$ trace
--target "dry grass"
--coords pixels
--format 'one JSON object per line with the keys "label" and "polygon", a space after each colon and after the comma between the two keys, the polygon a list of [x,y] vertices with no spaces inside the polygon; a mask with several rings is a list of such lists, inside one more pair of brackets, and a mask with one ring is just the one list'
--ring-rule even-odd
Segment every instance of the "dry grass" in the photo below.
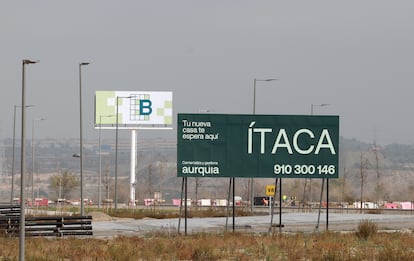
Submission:
{"label": "dry grass", "polygon": [[[272,236],[242,233],[212,234],[203,233],[186,236],[175,234],[149,234],[144,237],[120,237],[108,240],[71,238],[62,239],[26,238],[26,260],[32,260],[392,260],[414,260],[414,237],[407,233],[377,233],[365,239],[361,239],[354,233],[343,234],[329,232],[313,234],[277,234]],[[0,238],[0,260],[17,260],[19,248],[18,238]]]}
{"label": "dry grass", "polygon": [[[128,218],[141,219],[146,217],[153,218],[161,219],[168,218],[179,218],[179,213],[176,208],[171,210],[152,208],[146,209],[134,209],[136,210],[126,209],[110,210],[106,213],[111,216],[121,218]],[[223,217],[227,216],[227,208],[214,208],[202,209],[198,210],[194,208],[189,210],[187,214],[188,218],[199,217]],[[247,216],[252,215],[252,213],[243,209],[236,209],[236,216]],[[184,213],[181,214],[184,215]]]}

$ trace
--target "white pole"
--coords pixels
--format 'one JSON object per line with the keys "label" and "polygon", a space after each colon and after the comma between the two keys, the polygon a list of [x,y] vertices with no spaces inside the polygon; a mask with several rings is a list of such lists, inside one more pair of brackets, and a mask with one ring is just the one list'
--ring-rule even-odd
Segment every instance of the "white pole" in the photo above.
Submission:
{"label": "white pole", "polygon": [[131,206],[135,206],[135,185],[136,181],[135,177],[136,165],[136,141],[137,131],[138,130],[135,129],[131,130],[131,158],[130,163],[131,161],[130,170],[130,202]]}

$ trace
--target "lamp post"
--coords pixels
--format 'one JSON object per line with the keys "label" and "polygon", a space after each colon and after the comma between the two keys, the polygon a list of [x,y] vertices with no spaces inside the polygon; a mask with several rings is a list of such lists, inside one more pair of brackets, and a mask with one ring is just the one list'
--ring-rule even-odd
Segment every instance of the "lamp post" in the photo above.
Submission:
{"label": "lamp post", "polygon": [[25,65],[37,63],[40,61],[35,61],[24,59],[26,60],[22,60],[22,102],[21,106],[22,110],[21,115],[21,164],[20,195],[20,218],[19,241],[19,260],[24,261],[25,257],[25,198],[24,193],[25,181],[24,177],[25,173],[25,112],[26,104],[25,81]]}
{"label": "lamp post", "polygon": [[81,75],[82,69],[81,71],[82,66],[90,65],[89,64],[89,62],[81,62],[83,63],[79,63],[79,97],[80,117],[80,167],[80,187],[81,207],[81,216],[84,216],[84,204],[83,185],[83,139],[82,118],[82,79]]}
{"label": "lamp post", "polygon": [[[328,106],[331,104],[323,103],[321,104],[311,104],[311,116],[315,115],[314,114],[314,107],[323,107]],[[310,202],[314,201],[313,200],[312,193],[312,179],[309,179],[309,186]],[[306,181],[305,179],[305,183],[306,185]]]}
{"label": "lamp post", "polygon": [[311,115],[315,114],[314,113],[314,107],[323,107],[328,106],[331,104],[323,103],[321,104],[311,104]]}
{"label": "lamp post", "polygon": [[98,143],[99,149],[99,173],[98,190],[98,208],[101,208],[101,188],[102,178],[101,171],[102,167],[101,166],[102,162],[101,151],[101,131],[102,121],[102,117],[112,117],[115,115],[100,115],[99,118],[99,145]]}
{"label": "lamp post", "polygon": [[116,96],[116,116],[115,114],[116,120],[116,132],[115,157],[115,199],[115,211],[117,211],[117,189],[118,171],[118,140],[119,114],[119,99],[127,98],[131,98],[131,96],[124,97]]}
{"label": "lamp post", "polygon": [[[15,142],[16,124],[16,109],[22,106],[14,105],[14,109],[13,124],[13,138],[12,144],[13,142],[12,149],[12,170],[11,189],[11,193],[10,204],[13,204],[14,192],[14,184],[15,166]],[[27,107],[32,107],[35,105],[27,105],[24,107],[29,108]]]}
{"label": "lamp post", "polygon": [[[319,202],[318,216],[317,220],[317,224],[315,228],[317,231],[319,228],[320,216],[321,212],[322,202],[323,191],[325,180],[325,178],[322,179],[321,192]],[[327,188],[326,201],[326,230],[328,230],[329,210],[329,179],[326,179],[327,183],[326,188]],[[318,106],[321,107],[328,106],[331,104],[322,103],[324,104],[311,104],[311,115],[313,115],[314,107]],[[310,200],[312,201],[312,179],[310,179],[310,192],[311,196]]]}
{"label": "lamp post", "polygon": [[32,138],[31,142],[32,148],[32,167],[31,180],[31,184],[32,202],[32,207],[33,207],[35,203],[34,188],[34,181],[35,163],[35,151],[34,136],[35,122],[36,120],[41,121],[46,120],[46,118],[40,117],[41,118],[33,119],[32,122]]}
{"label": "lamp post", "polygon": [[[279,80],[274,78],[262,79],[258,79],[254,78],[253,98],[253,115],[255,115],[256,111],[256,83],[259,82],[269,82]],[[253,212],[254,198],[254,178],[251,178],[250,181],[251,207],[251,212]]]}

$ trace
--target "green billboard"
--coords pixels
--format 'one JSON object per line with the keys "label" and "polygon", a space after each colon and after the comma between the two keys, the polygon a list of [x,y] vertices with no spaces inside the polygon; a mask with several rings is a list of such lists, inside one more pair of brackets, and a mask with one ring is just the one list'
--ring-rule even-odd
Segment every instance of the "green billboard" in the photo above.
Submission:
{"label": "green billboard", "polygon": [[290,178],[338,178],[339,116],[274,115],[246,115],[224,114],[178,114],[177,127],[177,176],[182,177],[233,177]]}

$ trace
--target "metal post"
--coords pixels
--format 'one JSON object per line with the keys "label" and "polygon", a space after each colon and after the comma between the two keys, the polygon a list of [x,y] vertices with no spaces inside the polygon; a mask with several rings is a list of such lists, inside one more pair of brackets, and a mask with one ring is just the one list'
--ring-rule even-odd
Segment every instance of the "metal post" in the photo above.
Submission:
{"label": "metal post", "polygon": [[25,261],[25,197],[24,193],[25,183],[25,167],[26,169],[25,162],[25,112],[26,104],[25,106],[26,101],[25,92],[25,64],[33,64],[39,61],[23,60],[22,63],[22,103],[21,108],[22,106],[21,121],[21,169],[20,192],[20,217],[19,240],[19,261]]}
{"label": "metal post", "polygon": [[81,67],[89,64],[89,62],[83,62],[79,64],[79,98],[80,118],[80,168],[80,182],[81,212],[81,216],[84,216],[84,205],[83,176],[83,139],[82,118],[82,84],[81,71]]}
{"label": "metal post", "polygon": [[11,188],[11,193],[10,204],[13,204],[14,192],[14,183],[15,165],[15,138],[16,120],[16,105],[14,105],[14,112],[13,129],[13,137],[12,154],[12,171]]}
{"label": "metal post", "polygon": [[32,123],[32,138],[31,142],[32,152],[32,163],[31,180],[31,187],[32,203],[31,203],[33,208],[34,207],[34,203],[35,199],[34,194],[34,176],[35,162],[34,149],[35,151],[34,144],[34,127],[35,121],[33,118]]}
{"label": "metal post", "polygon": [[[316,106],[323,107],[328,106],[331,104],[323,103],[321,104],[311,104],[311,116],[313,116],[314,112],[314,107]],[[312,179],[309,179],[309,186],[310,202],[311,202],[310,207],[311,205],[311,211],[312,209],[312,204],[313,200],[312,193]]]}
{"label": "metal post", "polygon": [[270,220],[270,224],[268,232],[270,234],[272,232],[273,228],[273,223],[274,211],[274,207],[276,199],[278,180],[280,179],[276,178],[275,181],[275,190],[273,195],[274,199],[271,204],[271,208],[270,215],[271,219]]}
{"label": "metal post", "polygon": [[[99,118],[99,140],[98,144],[99,148],[99,173],[98,192],[98,208],[101,208],[102,200],[102,193],[101,189],[102,185],[102,164],[101,145],[101,137],[102,121],[102,117],[113,117],[113,115],[100,115]],[[108,191],[106,194],[107,194],[106,198],[108,199],[109,198],[108,193],[109,195]],[[107,184],[109,182],[108,177],[106,180]]]}
{"label": "metal post", "polygon": [[321,192],[320,195],[319,206],[318,213],[317,224],[315,228],[315,231],[318,231],[320,222],[320,217],[322,205],[322,200],[324,187],[325,179],[324,177],[322,180]]}
{"label": "metal post", "polygon": [[[254,179],[252,178],[250,178],[250,188],[251,206],[251,213],[253,213],[254,201]],[[255,115],[255,111],[256,105],[255,106],[256,100],[256,78],[254,78],[253,96],[253,115]]]}
{"label": "metal post", "polygon": [[235,179],[233,176],[232,180],[232,184],[233,196],[233,210],[232,223],[233,221],[232,228],[233,232],[235,232],[235,214],[236,210],[235,205],[236,205],[235,198]]}
{"label": "metal post", "polygon": [[184,187],[185,179],[183,176],[182,181],[181,193],[180,202],[179,214],[178,227],[178,233],[180,234],[181,221],[182,213],[183,199]]}
{"label": "metal post", "polygon": [[282,178],[280,178],[279,185],[279,233],[281,233],[282,227]]}
{"label": "metal post", "polygon": [[185,193],[184,191],[185,197],[184,207],[185,217],[184,225],[185,229],[184,229],[185,231],[185,236],[187,236],[187,223],[188,211],[187,207],[188,209],[188,192],[187,181],[187,177],[184,177],[185,185]]}
{"label": "metal post", "polygon": [[115,201],[115,211],[117,211],[117,189],[118,171],[118,116],[119,118],[118,112],[119,102],[119,98],[117,95],[116,100],[116,128],[115,147],[115,189],[115,195],[114,193]]}
{"label": "metal post", "polygon": [[115,156],[115,211],[117,211],[117,203],[118,199],[117,195],[118,177],[118,141],[119,123],[119,99],[126,98],[131,98],[131,96],[126,97],[122,97],[116,96],[116,116],[115,114],[116,120],[116,133]]}
{"label": "metal post", "polygon": [[326,200],[327,204],[326,209],[326,231],[328,231],[329,227],[329,178],[327,178],[326,183],[327,181],[326,190],[327,188],[326,195]]}
{"label": "metal post", "polygon": [[99,120],[100,118],[99,125],[99,144],[98,142],[99,150],[99,172],[98,189],[98,207],[100,210],[101,206],[101,182],[102,184],[101,172],[102,166],[101,168],[102,163],[101,150],[101,127],[102,115],[100,115]]}
{"label": "metal post", "polygon": [[[10,204],[13,204],[14,193],[15,171],[15,142],[16,124],[16,111],[17,107],[22,107],[20,106],[14,105],[14,109],[13,124],[13,133],[12,158],[12,170],[11,189],[11,193]],[[29,108],[27,107],[32,107],[35,105],[27,105],[24,107]]]}
{"label": "metal post", "polygon": [[34,188],[34,182],[35,164],[35,144],[34,140],[35,120],[45,120],[45,118],[41,118],[43,117],[37,119],[33,119],[32,122],[32,159],[32,167],[31,180],[31,184],[32,202],[32,206],[33,208],[35,203]]}
{"label": "metal post", "polygon": [[[268,82],[277,80],[279,79],[272,79],[274,78],[266,79],[258,79],[254,78],[253,96],[253,115],[255,115],[256,107],[256,83],[257,81],[261,81]],[[251,212],[253,212],[254,198],[254,178],[251,178],[250,181],[250,186],[251,206]]]}
{"label": "metal post", "polygon": [[228,225],[228,221],[230,209],[230,203],[229,205],[231,192],[232,178],[230,178],[229,181],[229,185],[228,189],[227,200],[228,204],[226,206],[226,220],[225,231],[227,231]]}

